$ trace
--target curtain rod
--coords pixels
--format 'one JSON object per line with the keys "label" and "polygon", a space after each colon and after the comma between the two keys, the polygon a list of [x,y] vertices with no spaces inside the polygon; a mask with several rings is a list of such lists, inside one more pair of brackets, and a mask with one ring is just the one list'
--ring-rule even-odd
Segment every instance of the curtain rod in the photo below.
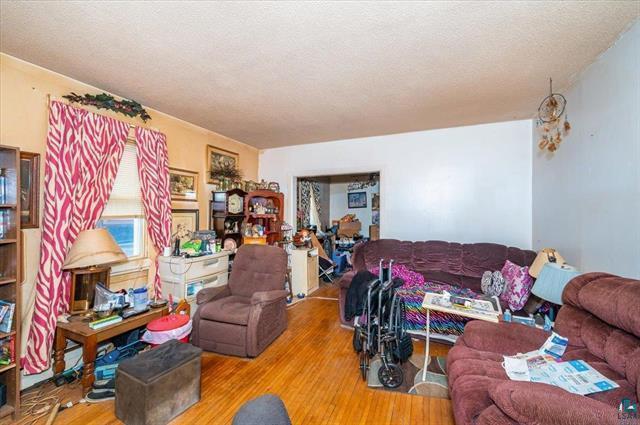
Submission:
{"label": "curtain rod", "polygon": [[158,132],[162,133],[159,129],[142,124],[138,124],[128,123],[125,121],[108,115],[97,111],[91,110],[87,108],[83,105],[79,105],[71,102],[66,99],[62,98],[49,94],[47,94],[48,106],[51,101],[57,101],[64,104],[86,110],[86,111],[94,113],[98,115],[114,119],[124,123],[128,124],[130,129],[132,128],[139,127]]}

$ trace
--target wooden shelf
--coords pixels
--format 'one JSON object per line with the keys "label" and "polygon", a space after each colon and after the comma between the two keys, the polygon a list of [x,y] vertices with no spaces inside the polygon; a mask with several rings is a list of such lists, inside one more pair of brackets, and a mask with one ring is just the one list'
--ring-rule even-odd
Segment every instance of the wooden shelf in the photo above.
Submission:
{"label": "wooden shelf", "polygon": [[16,243],[17,241],[17,240],[13,238],[9,239],[8,238],[6,239],[0,239],[0,245],[7,244]]}
{"label": "wooden shelf", "polygon": [[15,368],[16,365],[15,362],[4,366],[2,366],[0,368],[0,373],[2,373]]}
{"label": "wooden shelf", "polygon": [[14,283],[17,281],[16,277],[0,277],[0,285],[4,285]]}
{"label": "wooden shelf", "polygon": [[17,207],[17,205],[15,204],[0,204],[0,208],[10,208],[12,209]]}
{"label": "wooden shelf", "polygon": [[5,405],[1,407],[0,408],[0,418],[3,418],[14,413],[15,410],[13,406],[9,405]]}
{"label": "wooden shelf", "polygon": [[275,214],[263,214],[251,213],[248,215],[252,218],[271,218],[276,219],[278,216]]}

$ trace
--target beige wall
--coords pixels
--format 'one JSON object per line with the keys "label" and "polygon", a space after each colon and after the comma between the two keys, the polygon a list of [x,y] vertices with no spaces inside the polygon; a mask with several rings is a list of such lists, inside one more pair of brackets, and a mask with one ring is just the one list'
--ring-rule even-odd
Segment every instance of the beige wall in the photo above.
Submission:
{"label": "beige wall", "polygon": [[[80,94],[89,93],[100,93],[102,90],[4,54],[0,54],[0,144],[16,146],[23,150],[41,154],[41,179],[44,179],[44,156],[46,148],[47,114],[48,95],[58,98],[73,91]],[[197,171],[200,179],[199,194],[200,228],[208,228],[208,203],[211,187],[206,184],[206,146],[211,145],[239,153],[240,167],[246,179],[256,180],[258,167],[258,150],[252,147],[155,110],[147,108],[153,119],[145,125],[166,134],[168,143],[169,163],[171,167]],[[23,231],[25,252],[25,268],[23,288],[23,324],[28,324],[33,300],[33,284],[39,260],[40,229],[27,229]],[[133,124],[144,124],[138,119],[130,119],[125,116],[104,110],[96,111]],[[194,208],[195,202],[175,202],[173,208]]]}

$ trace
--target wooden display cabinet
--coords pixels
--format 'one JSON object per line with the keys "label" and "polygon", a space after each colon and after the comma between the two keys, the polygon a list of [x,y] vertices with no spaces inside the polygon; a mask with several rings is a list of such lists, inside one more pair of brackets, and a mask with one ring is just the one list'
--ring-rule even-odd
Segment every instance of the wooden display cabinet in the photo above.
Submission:
{"label": "wooden display cabinet", "polygon": [[14,351],[13,356],[16,360],[9,364],[0,366],[0,383],[6,386],[6,403],[0,407],[0,419],[12,414],[14,420],[18,420],[20,413],[20,368],[16,365],[21,355],[20,344],[21,336],[20,321],[21,315],[20,310],[21,290],[20,286],[22,271],[20,267],[21,238],[20,225],[20,152],[18,148],[0,145],[0,166],[5,176],[4,190],[5,194],[4,199],[0,199],[0,217],[2,228],[0,232],[0,299],[15,304],[11,329],[8,333],[0,332],[0,339],[14,338]]}
{"label": "wooden display cabinet", "polygon": [[246,217],[245,213],[246,209],[244,208],[247,193],[239,189],[234,189],[224,192],[212,191],[212,199],[210,202],[210,213],[209,228],[215,230],[217,238],[224,240],[228,238],[234,239],[238,248],[242,243],[242,225]]}
{"label": "wooden display cabinet", "polygon": [[[272,245],[282,240],[282,232],[281,227],[284,220],[284,194],[269,190],[258,190],[247,193],[245,197],[244,211],[245,211],[247,224],[252,225],[258,224],[264,226],[267,244]],[[262,213],[256,212],[252,207],[257,200],[258,197],[264,199],[271,204],[274,211],[267,213]]]}

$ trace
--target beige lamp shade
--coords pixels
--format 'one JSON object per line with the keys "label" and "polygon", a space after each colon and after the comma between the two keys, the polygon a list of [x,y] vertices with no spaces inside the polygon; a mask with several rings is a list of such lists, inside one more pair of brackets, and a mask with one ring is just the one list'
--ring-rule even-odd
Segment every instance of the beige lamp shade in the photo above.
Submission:
{"label": "beige lamp shade", "polygon": [[80,233],[71,248],[66,257],[63,269],[74,269],[115,263],[127,260],[127,256],[118,245],[109,232],[105,229],[99,229],[85,230]]}
{"label": "beige lamp shade", "polygon": [[555,263],[559,265],[562,265],[566,263],[564,259],[555,249],[551,248],[546,248],[539,251],[535,259],[529,268],[529,273],[532,277],[537,278],[544,265],[548,263]]}

